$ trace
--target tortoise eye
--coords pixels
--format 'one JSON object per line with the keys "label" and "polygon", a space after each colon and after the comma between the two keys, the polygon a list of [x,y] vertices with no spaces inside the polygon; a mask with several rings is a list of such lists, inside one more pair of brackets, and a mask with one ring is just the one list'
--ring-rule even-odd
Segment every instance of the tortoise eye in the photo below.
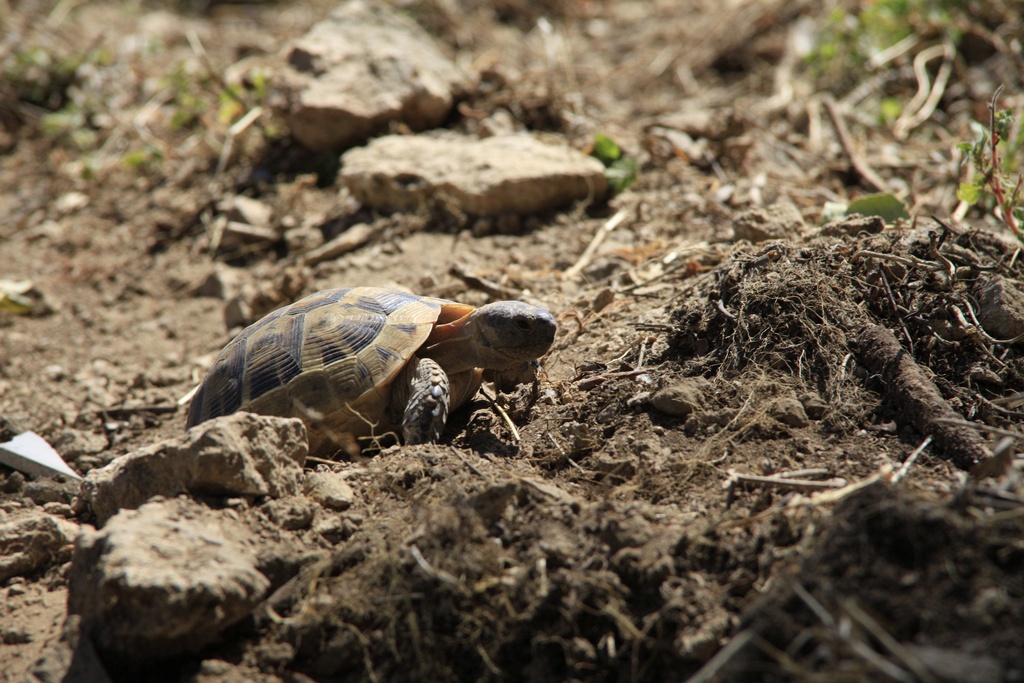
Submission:
{"label": "tortoise eye", "polygon": [[530,323],[526,320],[521,318],[515,321],[516,326],[521,330],[528,331],[531,327]]}

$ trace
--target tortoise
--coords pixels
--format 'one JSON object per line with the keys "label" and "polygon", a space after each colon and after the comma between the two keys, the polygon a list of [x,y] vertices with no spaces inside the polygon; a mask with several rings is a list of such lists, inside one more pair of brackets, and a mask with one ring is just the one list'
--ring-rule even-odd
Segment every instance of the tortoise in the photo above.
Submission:
{"label": "tortoise", "polygon": [[480,386],[484,369],[510,371],[533,363],[549,350],[556,332],[556,321],[547,309],[518,301],[498,301],[480,307],[383,288],[361,287],[323,290],[274,311],[241,331],[221,352],[193,396],[185,428],[240,410],[302,419],[306,423],[311,453],[329,456],[354,438],[396,432],[406,444],[438,442],[450,411],[466,403]]}

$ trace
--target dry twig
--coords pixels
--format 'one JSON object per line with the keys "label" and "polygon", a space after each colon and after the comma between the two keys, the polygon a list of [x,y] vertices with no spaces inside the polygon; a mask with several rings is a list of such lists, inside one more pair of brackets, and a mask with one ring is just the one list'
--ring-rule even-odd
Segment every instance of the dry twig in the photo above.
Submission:
{"label": "dry twig", "polygon": [[594,236],[584,251],[573,266],[567,269],[564,273],[564,279],[575,279],[591,261],[598,248],[611,233],[624,222],[628,213],[626,209],[621,209],[604,223]]}
{"label": "dry twig", "polygon": [[852,164],[860,176],[879,191],[888,191],[887,184],[867,162],[855,147],[851,136],[837,104],[833,98],[827,96],[823,101],[828,111],[840,141]]}

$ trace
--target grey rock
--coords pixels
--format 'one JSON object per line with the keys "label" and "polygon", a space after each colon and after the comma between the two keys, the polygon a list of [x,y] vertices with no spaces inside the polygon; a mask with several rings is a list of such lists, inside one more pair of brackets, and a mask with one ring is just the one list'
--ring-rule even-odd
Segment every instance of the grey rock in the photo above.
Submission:
{"label": "grey rock", "polygon": [[1019,285],[1003,277],[995,277],[977,287],[980,308],[978,313],[979,321],[988,334],[999,339],[1012,339],[1024,334],[1024,294]]}
{"label": "grey rock", "polygon": [[443,55],[428,34],[410,18],[393,10],[385,3],[364,2],[357,0],[342,5],[291,46],[286,55],[287,67],[278,74],[277,82],[287,101],[285,114],[292,132],[301,144],[313,150],[340,149],[360,143],[372,135],[384,132],[392,122],[400,122],[414,130],[422,130],[440,125],[451,109],[456,91],[462,89],[467,77],[452,61]]}
{"label": "grey rock", "polygon": [[215,641],[222,631],[245,617],[265,595],[271,583],[258,569],[252,531],[223,511],[214,511],[185,498],[149,502],[136,510],[123,510],[112,518],[103,530],[83,532],[77,539],[69,577],[68,612],[81,616],[82,627],[101,651],[136,662],[194,652]]}
{"label": "grey rock", "polygon": [[359,202],[387,211],[410,211],[435,202],[445,202],[470,215],[521,215],[556,209],[587,198],[600,200],[608,190],[601,162],[565,144],[548,144],[527,134],[491,137],[480,140],[450,137],[402,136],[395,135],[378,138],[365,147],[350,150],[342,156],[341,181]]}
{"label": "grey rock", "polygon": [[95,515],[98,525],[102,525],[121,508],[135,508],[157,495],[172,497],[182,493],[224,496],[270,496],[276,498],[299,494],[304,479],[302,470],[308,451],[305,428],[301,420],[240,412],[205,422],[189,430],[185,435],[146,447],[118,458],[104,468],[91,471],[83,482],[78,507]]}

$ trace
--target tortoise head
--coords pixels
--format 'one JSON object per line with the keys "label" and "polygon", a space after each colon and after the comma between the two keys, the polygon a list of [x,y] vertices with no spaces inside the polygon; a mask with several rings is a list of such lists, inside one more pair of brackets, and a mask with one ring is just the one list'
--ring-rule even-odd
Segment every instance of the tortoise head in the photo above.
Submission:
{"label": "tortoise head", "polygon": [[485,305],[462,318],[446,325],[439,325],[430,339],[423,355],[436,359],[450,373],[476,368],[502,370],[514,367],[541,357],[551,348],[557,328],[555,318],[547,309],[518,301],[501,301]]}

